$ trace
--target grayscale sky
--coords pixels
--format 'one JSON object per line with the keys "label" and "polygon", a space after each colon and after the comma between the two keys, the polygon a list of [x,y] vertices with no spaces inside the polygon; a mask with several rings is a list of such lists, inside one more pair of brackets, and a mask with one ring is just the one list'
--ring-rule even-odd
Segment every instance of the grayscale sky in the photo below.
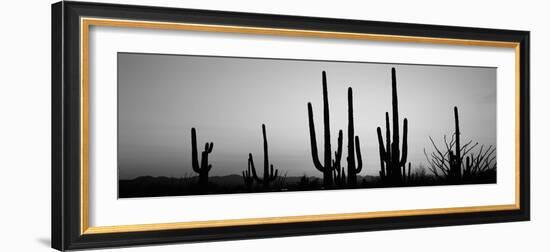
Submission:
{"label": "grayscale sky", "polygon": [[[314,167],[312,162],[308,126],[307,103],[312,102],[321,161],[323,156],[322,93],[321,71],[327,71],[332,141],[335,149],[338,129],[344,129],[344,150],[347,145],[347,87],[353,87],[355,120],[355,132],[360,138],[364,168],[360,175],[377,175],[380,168],[376,127],[385,125],[385,112],[391,110],[391,68],[396,67],[400,119],[409,118],[409,160],[414,168],[426,163],[422,149],[433,150],[428,137],[433,136],[440,145],[444,134],[451,134],[454,126],[453,106],[459,106],[462,137],[487,145],[496,145],[496,68],[387,64],[219,57],[118,53],[118,163],[120,180],[143,176],[194,176],[191,166],[191,128],[196,127],[199,149],[203,148],[206,141],[215,143],[210,159],[212,166],[210,176],[238,174],[247,167],[248,152],[253,153],[256,165],[261,166],[263,159],[261,123],[266,123],[270,154],[270,160],[279,171],[288,176],[323,176]],[[344,151],[342,165],[346,167]]]}

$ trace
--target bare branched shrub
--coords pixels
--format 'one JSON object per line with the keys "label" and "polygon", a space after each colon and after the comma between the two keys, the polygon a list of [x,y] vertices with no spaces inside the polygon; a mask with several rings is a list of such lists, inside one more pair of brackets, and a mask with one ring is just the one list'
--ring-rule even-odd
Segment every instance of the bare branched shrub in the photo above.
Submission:
{"label": "bare branched shrub", "polygon": [[487,172],[496,171],[496,148],[492,145],[486,146],[475,143],[471,140],[459,148],[460,150],[459,160],[454,161],[457,155],[453,151],[456,147],[456,138],[454,133],[449,141],[446,135],[443,138],[444,147],[438,147],[432,137],[429,138],[434,149],[434,152],[428,153],[424,148],[424,153],[429,166],[428,169],[439,179],[446,179],[453,178],[453,174],[451,171],[451,167],[456,166],[460,167],[460,175],[459,179],[469,179],[481,176]]}

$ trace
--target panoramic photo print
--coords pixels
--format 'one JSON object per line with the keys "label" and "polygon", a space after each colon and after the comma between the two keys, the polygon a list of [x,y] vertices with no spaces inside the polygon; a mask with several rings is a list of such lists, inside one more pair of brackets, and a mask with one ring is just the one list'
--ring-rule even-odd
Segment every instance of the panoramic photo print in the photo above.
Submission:
{"label": "panoramic photo print", "polygon": [[486,184],[497,182],[497,134],[496,67],[422,65],[335,61],[128,53],[119,52],[118,57],[118,198],[273,192],[396,187]]}

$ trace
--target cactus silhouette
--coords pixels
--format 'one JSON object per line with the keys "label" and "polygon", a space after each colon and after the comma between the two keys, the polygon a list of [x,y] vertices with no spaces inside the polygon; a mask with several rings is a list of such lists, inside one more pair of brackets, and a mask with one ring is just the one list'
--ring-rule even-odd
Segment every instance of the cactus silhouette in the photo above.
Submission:
{"label": "cactus silhouette", "polygon": [[[353,98],[352,89],[350,86],[348,89],[348,155],[347,159],[348,181],[348,185],[353,186],[357,185],[357,174],[361,172],[362,168],[362,159],[360,149],[359,137],[355,135],[354,130],[353,107]],[[357,155],[357,167],[355,160],[355,155]]]}
{"label": "cactus silhouette", "polygon": [[[455,151],[449,151],[449,158],[450,164],[449,162],[450,172],[449,177],[451,180],[458,181],[461,179],[462,165],[461,153],[460,136],[459,122],[458,113],[458,109],[455,105],[454,109],[455,129],[454,138],[455,136]],[[470,166],[469,158],[467,158],[467,169],[469,169],[468,166]]]}
{"label": "cactus silhouette", "polygon": [[345,171],[343,167],[336,167],[334,170],[334,175],[333,173],[334,179],[334,184],[342,187],[346,185],[346,176]]}
{"label": "cactus silhouette", "polygon": [[245,185],[248,190],[252,190],[251,189],[253,185],[254,179],[251,170],[250,162],[248,162],[248,166],[247,170],[243,171],[242,172],[243,180]]}
{"label": "cactus silhouette", "polygon": [[485,176],[489,173],[496,170],[496,149],[491,145],[487,147],[482,144],[478,150],[475,149],[480,144],[469,139],[465,144],[461,143],[462,138],[460,130],[458,107],[454,106],[454,114],[455,128],[450,141],[444,134],[444,149],[438,148],[431,136],[429,138],[435,151],[429,155],[424,149],[424,153],[430,166],[430,170],[438,179],[445,180],[452,183],[458,183],[462,181],[476,179],[476,177]]}
{"label": "cactus silhouette", "polygon": [[[308,103],[308,111],[309,125],[311,144],[311,150],[313,162],[316,169],[323,173],[323,186],[331,186],[333,183],[333,174],[334,168],[333,163],[340,163],[341,155],[334,160],[332,160],[331,153],[332,152],[331,147],[330,124],[329,111],[329,103],[327,87],[326,74],[325,70],[322,73],[323,99],[324,123],[324,165],[320,162],[318,153],[314,121],[312,107],[311,102]],[[338,149],[342,148],[339,145]],[[341,129],[339,133],[341,135]]]}
{"label": "cactus silhouette", "polygon": [[265,124],[262,124],[263,141],[264,159],[264,173],[262,179],[258,177],[256,171],[253,159],[252,153],[249,153],[248,164],[249,169],[252,171],[252,174],[255,181],[263,185],[266,189],[270,187],[270,183],[276,180],[278,176],[278,170],[273,168],[273,164],[269,164],[268,148],[268,144],[266,134]]}
{"label": "cactus silhouette", "polygon": [[384,146],[381,129],[379,126],[377,129],[381,166],[380,174],[382,181],[386,181],[392,184],[399,184],[403,182],[404,167],[405,167],[407,160],[407,154],[408,146],[407,141],[408,121],[406,117],[403,121],[403,141],[401,151],[399,148],[399,126],[398,103],[396,76],[395,68],[392,68],[392,119],[393,133],[391,143],[390,142],[390,134],[389,113],[386,111],[386,145]]}
{"label": "cactus silhouette", "polygon": [[208,161],[208,155],[212,152],[213,148],[213,142],[205,143],[204,151],[202,151],[201,162],[199,166],[198,158],[197,143],[196,136],[196,132],[195,128],[191,128],[192,142],[192,165],[193,171],[199,174],[199,184],[204,187],[208,185],[208,174],[212,167],[212,166]]}

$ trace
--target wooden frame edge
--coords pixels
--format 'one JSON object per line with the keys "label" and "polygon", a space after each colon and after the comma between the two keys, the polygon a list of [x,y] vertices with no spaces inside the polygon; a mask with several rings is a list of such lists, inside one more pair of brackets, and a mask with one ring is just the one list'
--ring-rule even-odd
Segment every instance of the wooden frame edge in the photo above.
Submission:
{"label": "wooden frame edge", "polygon": [[[520,42],[513,42],[423,37],[341,32],[331,32],[312,30],[303,30],[268,28],[244,26],[210,25],[203,24],[144,21],[116,19],[81,17],[80,21],[81,33],[81,48],[80,52],[81,60],[81,144],[81,204],[81,214],[80,231],[81,235],[167,230],[250,225],[275,224],[287,223],[360,219],[426,215],[499,211],[521,209],[520,202],[520,124],[519,120],[520,112],[519,104],[521,99],[519,95],[520,83]],[[327,38],[370,40],[374,41],[407,42],[454,45],[514,48],[516,60],[516,173],[515,204],[466,207],[423,209],[371,212],[276,217],[185,222],[90,227],[89,222],[89,169],[88,165],[89,123],[89,99],[88,95],[89,81],[89,67],[88,63],[89,55],[89,28],[94,25],[101,26],[140,28],[215,32],[238,33],[263,35],[293,36]]]}
{"label": "wooden frame edge", "polygon": [[335,221],[340,220],[364,219],[393,217],[397,216],[401,217],[412,216],[460,213],[483,212],[510,210],[517,210],[516,204],[508,205],[497,205],[477,207],[466,207],[444,208],[409,210],[383,211],[359,213],[336,214],[311,215],[276,217],[236,219],[205,221],[180,222],[170,223],[141,224],[131,225],[109,226],[90,227],[82,234],[99,234],[129,232],[156,231],[182,229],[237,226],[272,224],[281,224],[297,222]]}

